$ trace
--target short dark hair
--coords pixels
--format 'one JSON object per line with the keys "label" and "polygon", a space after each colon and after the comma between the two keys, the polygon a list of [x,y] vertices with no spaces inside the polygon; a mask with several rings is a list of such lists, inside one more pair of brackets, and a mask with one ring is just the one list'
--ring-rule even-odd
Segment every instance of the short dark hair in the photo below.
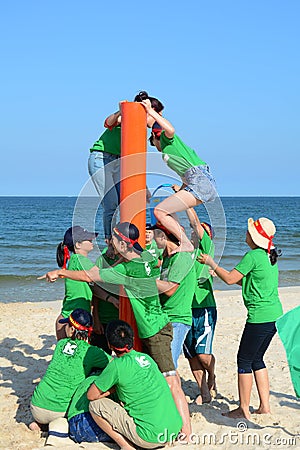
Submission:
{"label": "short dark hair", "polygon": [[132,327],[126,322],[122,320],[115,320],[108,323],[106,330],[106,337],[108,342],[114,349],[115,353],[124,353],[124,351],[129,350],[133,348],[134,334]]}

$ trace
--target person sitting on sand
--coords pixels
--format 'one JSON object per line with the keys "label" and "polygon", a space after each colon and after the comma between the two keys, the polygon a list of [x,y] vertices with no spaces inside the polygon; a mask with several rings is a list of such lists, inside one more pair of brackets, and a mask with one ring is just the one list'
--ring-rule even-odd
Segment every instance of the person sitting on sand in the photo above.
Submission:
{"label": "person sitting on sand", "polygon": [[225,415],[234,418],[250,418],[249,406],[254,372],[254,377],[260,401],[259,408],[254,413],[263,414],[270,413],[269,396],[269,384],[268,373],[263,358],[276,331],[275,322],[282,314],[282,306],[278,294],[278,269],[277,262],[278,254],[273,244],[273,240],[276,230],[274,223],[269,219],[264,217],[255,221],[251,218],[248,219],[248,229],[246,235],[246,242],[251,250],[247,252],[234,269],[229,272],[220,266],[207,254],[201,254],[199,258],[200,263],[209,265],[217,275],[227,284],[241,284],[244,303],[248,311],[248,315],[237,355],[238,375],[239,407]]}
{"label": "person sitting on sand", "polygon": [[68,318],[61,319],[61,323],[66,324],[66,330],[67,338],[59,340],[54,351],[53,356],[45,374],[40,382],[36,387],[32,396],[30,407],[32,415],[35,421],[29,425],[31,430],[38,430],[42,424],[48,424],[57,418],[65,416],[71,399],[77,387],[91,372],[93,368],[105,368],[111,358],[100,348],[89,345],[88,341],[92,330],[92,318],[91,314],[83,309],[78,308],[73,311]]}
{"label": "person sitting on sand", "polygon": [[153,268],[157,266],[157,261],[138,244],[139,230],[135,225],[128,222],[124,222],[116,225],[113,231],[112,241],[117,252],[123,256],[124,261],[110,268],[100,269],[96,266],[87,271],[75,271],[61,269],[49,272],[44,277],[50,282],[54,282],[61,276],[75,280],[89,282],[94,281],[95,283],[102,282],[123,285],[130,301],[136,321],[139,335],[142,342],[143,350],[153,358],[166,378],[178,409],[183,419],[183,426],[182,433],[189,438],[191,431],[190,419],[188,405],[184,394],[176,376],[176,372],[172,358],[171,345],[173,335],[172,326],[167,315],[162,309],[159,299],[156,278]]}
{"label": "person sitting on sand", "polygon": [[[89,401],[87,397],[87,392],[94,381],[98,379],[101,371],[97,371],[97,373],[92,374],[80,383],[73,396],[69,405],[67,415],[69,427],[69,437],[77,443],[86,442],[111,442],[112,440],[96,423],[93,419],[89,411]],[[115,394],[114,396],[117,400]]]}
{"label": "person sitting on sand", "polygon": [[[79,226],[75,226],[69,228],[65,233],[63,241],[57,246],[57,262],[59,266],[65,268],[68,260],[68,268],[71,270],[87,270],[94,266],[91,260],[88,259],[88,255],[93,249],[93,241],[98,235],[98,233],[90,232]],[[74,309],[81,308],[91,313],[92,290],[87,283],[65,279],[65,294],[61,312],[56,321],[56,334],[57,340],[67,337],[66,330],[66,324],[61,322],[61,319],[68,318]]]}
{"label": "person sitting on sand", "polygon": [[[88,390],[87,396],[90,401],[90,413],[96,423],[124,450],[130,450],[138,447],[148,449],[160,447],[175,440],[182,426],[182,421],[173,399],[168,385],[153,359],[146,354],[138,352],[133,349],[133,342],[134,338],[133,331],[129,324],[120,320],[109,323],[106,331],[108,343],[117,356],[98,377]],[[120,405],[107,397],[113,387],[124,406]]]}
{"label": "person sitting on sand", "polygon": [[155,122],[152,127],[152,134],[150,138],[150,143],[156,147],[158,151],[162,152],[163,159],[171,169],[175,171],[181,178],[183,183],[180,190],[164,200],[155,207],[154,214],[158,221],[176,237],[180,244],[173,252],[180,251],[192,252],[194,248],[184,232],[172,215],[177,212],[183,211],[191,207],[214,200],[217,195],[213,178],[206,163],[198,157],[195,151],[182,142],[182,140],[175,134],[175,130],[171,123],[159,114],[152,108],[149,99],[142,102],[147,112],[147,116],[151,118]]}
{"label": "person sitting on sand", "polygon": [[[185,355],[189,361],[190,366],[201,392],[197,397],[195,401],[196,404],[209,403],[212,397],[211,392],[216,390],[215,377],[215,357],[212,352],[212,347],[215,328],[217,320],[217,310],[213,290],[213,278],[209,271],[208,267],[200,263],[196,258],[201,253],[207,253],[214,257],[214,245],[212,241],[214,234],[212,227],[206,222],[200,222],[195,210],[191,208],[186,211],[192,230],[192,241],[195,247],[195,268],[197,280],[192,305],[192,326],[186,337],[183,348]],[[174,189],[179,188],[177,185]]]}

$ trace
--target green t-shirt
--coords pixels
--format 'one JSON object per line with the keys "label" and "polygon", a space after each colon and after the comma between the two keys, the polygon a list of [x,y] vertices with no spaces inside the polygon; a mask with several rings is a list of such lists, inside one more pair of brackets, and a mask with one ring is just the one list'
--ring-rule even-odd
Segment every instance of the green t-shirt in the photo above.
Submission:
{"label": "green t-shirt", "polygon": [[90,150],[90,152],[97,151],[105,152],[116,155],[121,155],[121,126],[116,126],[110,130],[106,129]]}
{"label": "green t-shirt", "polygon": [[[102,324],[107,324],[111,321],[119,318],[119,312],[117,308],[111,303],[104,300],[99,299],[98,306],[98,311],[99,319]],[[103,250],[103,251],[101,256],[97,259],[96,264],[99,268],[99,269],[111,267],[119,258],[117,255],[113,258],[108,257],[106,253],[107,252],[107,248]],[[100,286],[109,293],[116,298],[120,297],[119,296],[119,286],[114,285],[107,283],[99,283]]]}
{"label": "green t-shirt", "polygon": [[247,323],[261,323],[272,322],[282,315],[282,306],[279,299],[278,292],[278,264],[272,266],[270,262],[269,256],[265,250],[259,248],[246,252],[240,263],[234,268],[244,275],[242,282],[242,291],[244,303],[248,311]]}
{"label": "green t-shirt", "polygon": [[196,258],[202,253],[209,254],[213,259],[214,255],[214,245],[212,241],[205,231],[203,236],[199,243],[199,247],[194,254],[195,260],[195,267],[197,283],[196,282],[195,292],[192,305],[193,308],[199,308],[216,307],[216,303],[214,298],[213,289],[213,278],[209,272],[210,268],[207,265],[199,263]]}
{"label": "green t-shirt", "polygon": [[154,335],[164,327],[169,321],[168,317],[162,310],[159,299],[155,275],[153,272],[153,266],[156,262],[148,252],[143,252],[140,257],[135,258],[130,261],[121,263],[113,267],[106,269],[102,269],[99,271],[101,279],[105,282],[116,284],[123,285],[131,304],[136,321],[140,339],[149,338]]}
{"label": "green t-shirt", "polygon": [[116,386],[116,392],[125,409],[135,422],[137,434],[145,441],[154,443],[159,442],[161,432],[165,434],[167,440],[174,439],[182,426],[182,421],[175,404],[169,387],[164,377],[151,357],[145,354],[131,350],[130,352],[122,356],[111,361],[95,382],[95,384],[101,391],[105,392],[113,386]]}
{"label": "green t-shirt", "polygon": [[31,401],[33,405],[52,411],[59,412],[67,411],[68,406],[75,391],[78,386],[91,372],[93,368],[105,368],[111,357],[100,348],[89,345],[86,341],[76,339],[66,338],[58,341],[51,361],[44,376],[35,389]]}
{"label": "green t-shirt", "polygon": [[163,130],[160,137],[160,141],[162,153],[162,157],[169,167],[177,173],[181,177],[183,177],[185,173],[189,168],[201,165],[207,165],[204,161],[200,159],[196,152],[191,148],[184,144],[180,138],[175,134],[172,138],[168,138]]}
{"label": "green t-shirt", "polygon": [[[92,293],[91,289],[87,283],[68,279],[65,279],[65,296],[63,302],[62,309],[61,313],[64,318],[68,317],[76,308],[81,308],[89,312],[91,311],[91,305]],[[84,256],[79,254],[72,254],[68,266],[68,270],[87,270],[91,269],[94,265],[91,260]]]}
{"label": "green t-shirt", "polygon": [[[89,412],[89,401],[87,397],[87,392],[92,383],[98,378],[99,372],[88,377],[80,383],[73,396],[70,403],[67,414],[68,420],[77,415],[84,413]],[[108,397],[111,398],[115,401],[119,401],[115,394],[112,394]]]}
{"label": "green t-shirt", "polygon": [[173,255],[163,257],[163,261],[160,279],[180,284],[173,295],[169,297],[165,294],[160,294],[160,300],[164,310],[167,314],[171,322],[177,322],[191,325],[192,321],[192,304],[196,282],[196,277],[193,259],[191,253],[183,252],[178,252]]}

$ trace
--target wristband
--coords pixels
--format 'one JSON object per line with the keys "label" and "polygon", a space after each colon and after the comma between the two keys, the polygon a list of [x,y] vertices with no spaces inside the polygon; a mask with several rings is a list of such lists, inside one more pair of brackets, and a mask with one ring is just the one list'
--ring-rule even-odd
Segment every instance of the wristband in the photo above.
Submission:
{"label": "wristband", "polygon": [[106,302],[108,302],[108,298],[109,299],[111,295],[109,294],[108,294],[105,299]]}

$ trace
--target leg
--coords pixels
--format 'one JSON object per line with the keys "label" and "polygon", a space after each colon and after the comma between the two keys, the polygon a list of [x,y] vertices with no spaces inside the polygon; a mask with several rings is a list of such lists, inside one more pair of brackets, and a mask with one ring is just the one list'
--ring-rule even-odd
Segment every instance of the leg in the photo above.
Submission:
{"label": "leg", "polygon": [[268,372],[266,368],[264,369],[258,370],[254,372],[255,381],[257,388],[260,401],[260,404],[258,409],[254,411],[254,413],[259,414],[266,414],[270,413],[269,394],[270,389],[269,384]]}
{"label": "leg", "polygon": [[104,167],[103,152],[91,152],[89,157],[88,164],[88,171],[97,192],[101,200],[103,199],[104,195],[105,178]]}
{"label": "leg", "polygon": [[164,200],[154,209],[154,213],[157,220],[166,228],[177,238],[180,243],[180,245],[176,251],[186,251],[190,252],[194,250],[194,248],[192,244],[189,240],[177,221],[170,215],[177,212],[183,211],[191,207],[195,207],[201,203],[201,201],[195,198],[192,193],[182,190]]}
{"label": "leg", "polygon": [[238,377],[238,386],[240,405],[239,407],[228,413],[224,413],[223,415],[231,418],[243,418],[250,419],[250,414],[249,409],[251,392],[252,386],[253,377],[252,373],[246,373],[240,374],[239,372]]}
{"label": "leg", "polygon": [[272,339],[276,332],[275,322],[271,322],[269,323],[261,324],[262,334],[265,333],[265,338],[262,344],[257,353],[254,362],[253,360],[252,368],[254,372],[255,381],[260,401],[259,409],[254,412],[260,414],[265,414],[270,413],[269,394],[270,389],[269,384],[268,372],[266,368],[265,364],[263,360],[264,355],[269,346]]}
{"label": "leg", "polygon": [[91,415],[93,419],[100,428],[109,436],[119,445],[121,449],[126,450],[133,450],[136,448],[128,442],[122,435],[114,430],[108,421],[101,417],[91,412]]}
{"label": "leg", "polygon": [[201,393],[199,394],[195,400],[196,404],[200,405],[203,403],[209,403],[211,400],[211,394],[210,394],[206,380],[206,371],[200,361],[199,355],[196,355],[196,356],[189,360],[190,367],[194,377],[199,387]]}
{"label": "leg", "polygon": [[180,379],[176,371],[176,375],[166,376],[166,380],[170,387],[173,398],[179,413],[182,417],[183,425],[181,432],[186,438],[187,442],[188,441],[192,431],[191,426],[189,410],[186,398],[183,391],[181,387]]}
{"label": "leg", "polygon": [[113,217],[117,208],[119,204],[119,183],[114,181],[120,178],[120,173],[117,178],[116,170],[115,166],[119,167],[119,158],[115,155],[110,154],[105,152],[104,155],[105,181],[105,194],[102,202],[103,210],[103,219],[105,239],[109,239],[111,236],[111,232]]}

